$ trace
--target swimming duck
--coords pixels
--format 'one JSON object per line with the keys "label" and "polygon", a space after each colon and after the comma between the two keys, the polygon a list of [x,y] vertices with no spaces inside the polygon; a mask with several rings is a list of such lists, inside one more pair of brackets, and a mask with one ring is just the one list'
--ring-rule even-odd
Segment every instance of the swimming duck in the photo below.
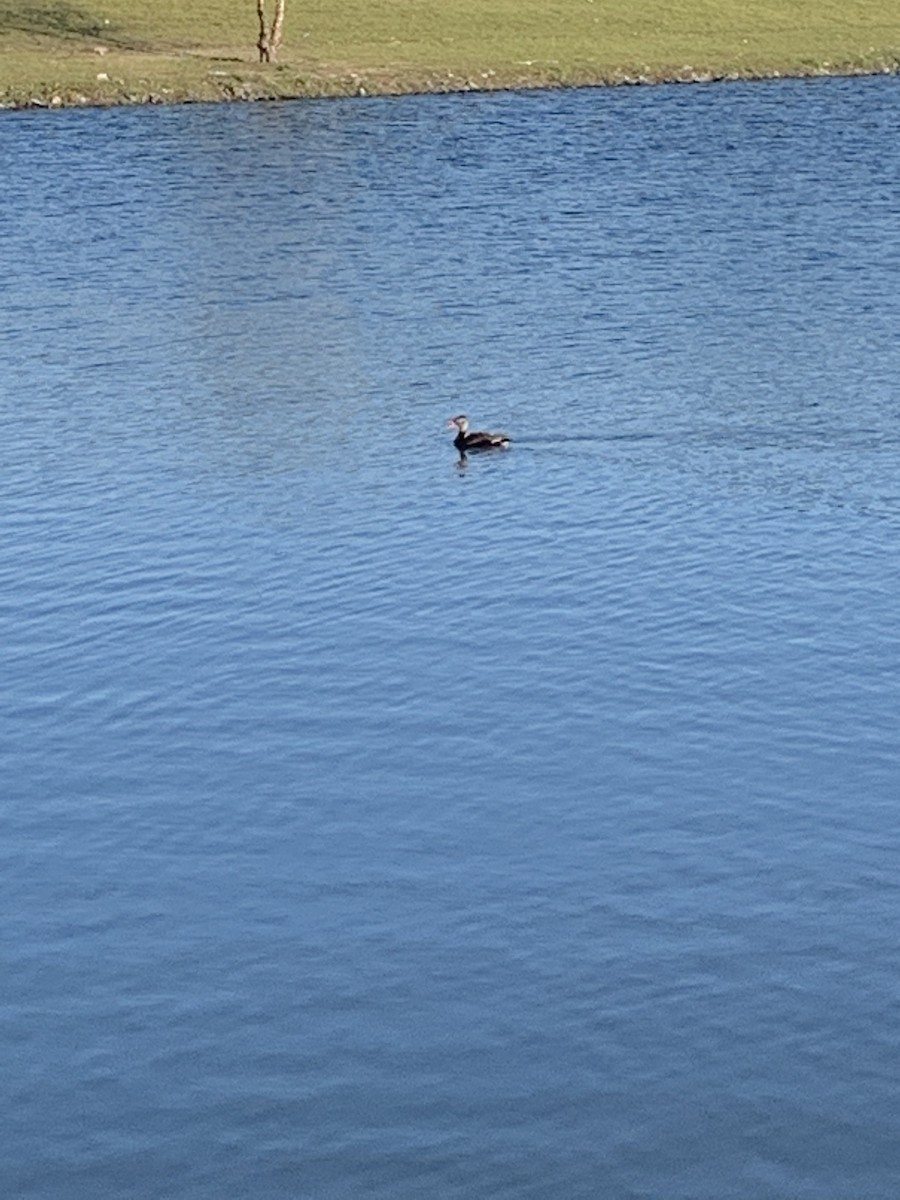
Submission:
{"label": "swimming duck", "polygon": [[463,455],[468,451],[476,451],[508,448],[510,441],[509,436],[504,433],[494,433],[482,431],[469,431],[469,422],[466,415],[458,415],[448,420],[447,428],[456,427],[458,431],[453,444]]}

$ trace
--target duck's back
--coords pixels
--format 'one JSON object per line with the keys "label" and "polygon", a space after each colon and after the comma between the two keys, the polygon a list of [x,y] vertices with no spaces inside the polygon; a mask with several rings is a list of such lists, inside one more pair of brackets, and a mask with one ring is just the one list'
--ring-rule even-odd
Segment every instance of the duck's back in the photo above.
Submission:
{"label": "duck's back", "polygon": [[465,434],[460,433],[455,440],[455,445],[460,449],[472,450],[485,449],[504,448],[509,445],[509,436],[503,433],[494,433],[483,431],[473,431]]}

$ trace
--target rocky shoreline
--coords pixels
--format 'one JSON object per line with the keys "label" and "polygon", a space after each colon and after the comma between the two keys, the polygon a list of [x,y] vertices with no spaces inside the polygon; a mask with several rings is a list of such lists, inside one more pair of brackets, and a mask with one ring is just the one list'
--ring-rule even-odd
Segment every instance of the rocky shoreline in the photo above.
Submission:
{"label": "rocky shoreline", "polygon": [[397,77],[372,72],[325,76],[274,76],[211,68],[201,86],[189,88],[168,86],[143,78],[138,86],[106,71],[98,71],[94,87],[57,86],[42,83],[32,88],[16,88],[16,94],[0,94],[0,110],[83,108],[228,102],[257,102],[361,96],[392,96],[592,87],[621,87],[771,80],[783,78],[806,79],[900,74],[900,59],[873,63],[805,65],[786,70],[743,70],[717,71],[687,66],[668,70],[634,72],[624,69],[598,75],[588,72],[556,76],[549,72],[485,73],[474,79],[451,74]]}

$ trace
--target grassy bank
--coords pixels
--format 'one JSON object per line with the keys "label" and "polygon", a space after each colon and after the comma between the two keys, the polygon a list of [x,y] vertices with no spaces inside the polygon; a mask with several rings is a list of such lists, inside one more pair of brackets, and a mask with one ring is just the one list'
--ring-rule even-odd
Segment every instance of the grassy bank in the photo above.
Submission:
{"label": "grassy bank", "polygon": [[257,62],[255,0],[0,0],[0,103],[8,106],[128,103],[545,86],[900,70],[900,9],[895,0],[642,0],[399,0],[287,0],[284,44],[278,65],[260,66]]}

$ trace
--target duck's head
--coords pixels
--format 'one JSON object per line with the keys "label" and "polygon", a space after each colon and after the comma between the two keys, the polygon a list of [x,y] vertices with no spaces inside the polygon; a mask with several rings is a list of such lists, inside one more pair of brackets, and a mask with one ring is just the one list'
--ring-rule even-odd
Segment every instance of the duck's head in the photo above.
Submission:
{"label": "duck's head", "polygon": [[447,425],[447,429],[455,427],[463,434],[468,430],[469,421],[466,415],[458,415],[448,420]]}

